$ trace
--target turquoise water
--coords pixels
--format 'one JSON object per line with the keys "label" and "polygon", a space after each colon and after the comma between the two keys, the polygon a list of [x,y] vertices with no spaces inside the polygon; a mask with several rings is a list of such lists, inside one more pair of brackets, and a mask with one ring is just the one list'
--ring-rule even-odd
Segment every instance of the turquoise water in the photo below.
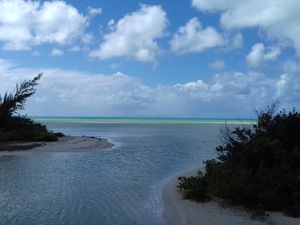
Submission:
{"label": "turquoise water", "polygon": [[219,130],[224,124],[214,123],[160,123],[124,123],[124,117],[121,123],[98,123],[104,119],[87,118],[77,119],[49,119],[43,121],[50,129],[72,135],[81,135],[100,136],[108,139],[115,144],[113,149],[90,152],[72,153],[41,153],[0,157],[0,224],[11,225],[29,224],[33,225],[56,224],[96,225],[100,224],[111,225],[164,225],[165,223],[162,217],[163,205],[161,194],[163,188],[169,180],[185,171],[200,167],[203,161],[216,156],[214,148],[219,141]]}
{"label": "turquoise water", "polygon": [[98,123],[117,124],[121,124],[119,123],[126,124],[222,124],[220,125],[227,124],[252,124],[256,121],[252,119],[232,119],[202,118],[146,118],[136,117],[138,118],[131,117],[133,118],[121,117],[32,117],[34,120],[44,122],[52,122],[75,123]]}

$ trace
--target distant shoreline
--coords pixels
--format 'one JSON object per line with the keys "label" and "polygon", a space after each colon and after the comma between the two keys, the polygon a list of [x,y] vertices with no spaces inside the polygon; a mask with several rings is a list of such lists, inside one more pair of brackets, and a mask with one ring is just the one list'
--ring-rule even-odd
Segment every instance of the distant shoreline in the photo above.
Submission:
{"label": "distant shoreline", "polygon": [[113,144],[106,139],[91,137],[81,136],[83,137],[72,136],[58,137],[58,141],[50,142],[8,142],[0,144],[1,151],[0,152],[0,156],[7,155],[13,155],[33,153],[40,152],[40,153],[45,152],[49,153],[54,152],[82,152],[93,151],[103,149],[108,149],[113,147]]}
{"label": "distant shoreline", "polygon": [[[167,225],[234,225],[282,225],[296,225],[300,224],[300,218],[293,218],[285,216],[281,213],[277,212],[266,212],[270,216],[266,216],[263,220],[255,220],[251,219],[251,214],[247,212],[237,208],[224,208],[214,201],[206,203],[199,203],[194,201],[183,199],[181,195],[177,190],[178,179],[176,177],[171,180],[165,187],[163,191],[163,196],[164,208],[163,217]],[[200,169],[196,169],[183,174],[180,176],[195,176]]]}
{"label": "distant shoreline", "polygon": [[256,120],[252,119],[224,118],[170,118],[162,118],[148,117],[150,118],[142,117],[30,117],[35,121],[43,123],[62,123],[60,122],[67,123],[82,123],[105,124],[222,124],[220,125],[227,124],[231,124],[235,125],[242,124],[246,125],[249,124],[255,124]]}

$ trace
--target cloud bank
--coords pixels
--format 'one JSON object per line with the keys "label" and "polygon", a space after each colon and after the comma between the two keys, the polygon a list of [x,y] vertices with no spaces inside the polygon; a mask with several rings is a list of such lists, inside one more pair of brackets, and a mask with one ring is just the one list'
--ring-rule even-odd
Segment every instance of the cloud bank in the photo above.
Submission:
{"label": "cloud bank", "polygon": [[149,86],[130,76],[120,73],[109,75],[95,74],[51,68],[32,69],[19,67],[8,61],[0,60],[0,77],[1,83],[0,94],[15,87],[15,83],[24,79],[28,79],[40,72],[45,72],[37,92],[28,103],[26,112],[30,115],[67,116],[166,116],[185,117],[189,116],[200,117],[238,117],[253,116],[255,108],[263,107],[271,101],[279,99],[285,107],[295,106],[299,107],[300,87],[300,74],[288,73],[284,74],[277,78],[268,78],[263,74],[253,72],[241,73],[236,72],[216,74],[208,81],[199,80],[171,85],[163,85]]}

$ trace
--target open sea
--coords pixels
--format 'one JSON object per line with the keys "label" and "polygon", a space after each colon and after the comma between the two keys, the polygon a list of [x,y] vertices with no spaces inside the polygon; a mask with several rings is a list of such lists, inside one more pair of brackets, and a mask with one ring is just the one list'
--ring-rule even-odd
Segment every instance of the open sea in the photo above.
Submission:
{"label": "open sea", "polygon": [[49,129],[69,135],[81,136],[82,135],[106,138],[115,145],[112,149],[89,152],[51,153],[46,153],[0,156],[0,224],[7,225],[129,225],[165,225],[162,215],[163,210],[162,191],[165,185],[174,177],[186,171],[201,167],[204,160],[216,157],[215,147],[219,142],[219,131],[226,123],[230,125],[254,123],[252,120],[191,119],[127,118],[96,118],[37,117],[33,119],[47,125]]}

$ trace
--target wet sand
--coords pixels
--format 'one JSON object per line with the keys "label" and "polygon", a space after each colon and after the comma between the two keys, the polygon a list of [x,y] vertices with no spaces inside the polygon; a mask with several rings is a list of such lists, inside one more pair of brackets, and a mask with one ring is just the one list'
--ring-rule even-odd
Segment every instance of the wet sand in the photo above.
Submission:
{"label": "wet sand", "polygon": [[[300,225],[300,218],[293,218],[285,216],[281,213],[277,212],[267,212],[267,216],[263,217],[259,219],[252,219],[251,214],[241,209],[235,208],[225,208],[221,206],[215,201],[207,203],[200,203],[189,200],[183,199],[181,195],[177,190],[176,186],[178,183],[177,177],[168,183],[163,192],[164,207],[164,211],[163,216],[165,220],[168,225]],[[195,175],[198,170],[194,170],[189,172],[180,176],[190,176]]]}
{"label": "wet sand", "polygon": [[5,155],[27,154],[41,152],[82,152],[99,150],[112,148],[113,144],[108,141],[108,140],[100,138],[81,136],[83,137],[68,136],[58,138],[58,141],[54,142],[33,142],[21,143],[23,142],[17,143],[7,144],[7,150],[2,145],[3,150],[0,152],[0,156]]}

